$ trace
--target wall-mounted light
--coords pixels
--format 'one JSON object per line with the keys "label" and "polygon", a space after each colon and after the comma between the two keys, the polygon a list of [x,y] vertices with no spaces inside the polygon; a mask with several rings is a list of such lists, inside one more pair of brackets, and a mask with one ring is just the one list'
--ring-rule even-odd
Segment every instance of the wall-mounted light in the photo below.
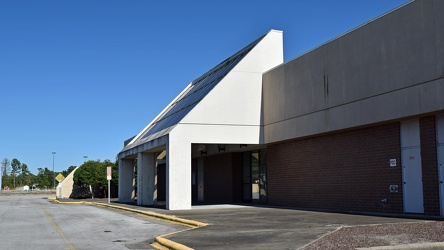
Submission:
{"label": "wall-mounted light", "polygon": [[204,155],[208,154],[207,153],[207,150],[205,145],[199,145],[198,148],[199,153],[200,151],[201,156]]}
{"label": "wall-mounted light", "polygon": [[219,153],[220,152],[222,151],[225,152],[225,145],[221,144],[219,144],[220,145],[217,145]]}

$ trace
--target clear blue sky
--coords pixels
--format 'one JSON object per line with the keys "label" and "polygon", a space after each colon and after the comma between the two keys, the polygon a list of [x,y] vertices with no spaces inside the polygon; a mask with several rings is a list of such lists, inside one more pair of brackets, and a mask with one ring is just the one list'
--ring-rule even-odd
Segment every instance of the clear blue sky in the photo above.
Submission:
{"label": "clear blue sky", "polygon": [[277,0],[174,1],[72,0],[0,0],[0,158],[17,159],[26,164],[35,175],[39,167],[52,168],[52,152],[55,151],[55,171],[62,171],[73,165],[82,165],[85,156],[93,160],[114,159],[123,146],[123,141],[137,134],[190,82],[214,66],[271,29],[284,30],[285,62],[403,4],[409,0],[309,0]]}

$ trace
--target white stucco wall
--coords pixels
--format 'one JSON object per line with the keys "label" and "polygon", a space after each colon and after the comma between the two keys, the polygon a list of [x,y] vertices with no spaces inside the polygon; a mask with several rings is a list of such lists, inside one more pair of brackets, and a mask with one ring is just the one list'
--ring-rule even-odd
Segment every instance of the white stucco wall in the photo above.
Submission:
{"label": "white stucco wall", "polygon": [[[226,76],[202,101],[185,116],[179,124],[216,125],[220,128],[225,125],[230,125],[261,126],[262,87],[262,74],[266,71],[282,63],[283,63],[283,36],[282,31],[272,30],[226,75]],[[256,139],[255,143],[259,143],[259,136],[255,133]]]}
{"label": "white stucco wall", "polygon": [[261,127],[262,89],[262,73],[282,63],[283,59],[283,53],[282,32],[271,30],[225,77],[197,104],[174,128],[169,134],[167,150],[167,208],[171,210],[191,208],[191,143],[255,144],[261,143],[262,133]]}
{"label": "white stucco wall", "polygon": [[74,183],[73,178],[75,171],[79,168],[77,167],[69,174],[68,175],[63,181],[58,184],[56,191],[56,197],[59,198],[69,198],[72,192]]}

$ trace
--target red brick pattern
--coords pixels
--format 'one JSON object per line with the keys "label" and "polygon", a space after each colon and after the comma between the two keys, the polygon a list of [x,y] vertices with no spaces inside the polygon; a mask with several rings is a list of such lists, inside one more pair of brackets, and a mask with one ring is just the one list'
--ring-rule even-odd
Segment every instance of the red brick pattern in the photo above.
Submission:
{"label": "red brick pattern", "polygon": [[[402,171],[400,161],[400,123],[392,123],[384,125],[304,139],[268,145],[268,200],[270,205],[288,206],[309,209],[322,209],[342,211],[376,212],[383,213],[403,213]],[[389,191],[389,185],[398,185],[399,190],[396,194]],[[390,159],[396,159],[398,163],[396,167],[390,167],[389,163]],[[380,201],[387,199],[386,203]]]}
{"label": "red brick pattern", "polygon": [[435,119],[434,115],[428,117],[424,117],[420,119],[420,136],[421,150],[422,170],[424,202],[424,211],[426,215],[435,215],[439,216],[440,212],[439,187],[438,173],[437,154],[436,134]]}

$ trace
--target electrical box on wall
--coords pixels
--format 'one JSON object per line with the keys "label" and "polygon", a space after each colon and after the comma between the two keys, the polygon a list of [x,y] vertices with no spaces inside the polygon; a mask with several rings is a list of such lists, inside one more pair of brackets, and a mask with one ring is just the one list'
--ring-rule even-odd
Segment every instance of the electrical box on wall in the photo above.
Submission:
{"label": "electrical box on wall", "polygon": [[396,159],[390,159],[389,163],[390,161],[390,167],[396,167],[397,163],[396,164]]}
{"label": "electrical box on wall", "polygon": [[393,192],[397,193],[398,191],[398,185],[390,185],[389,189],[391,191],[389,192]]}

